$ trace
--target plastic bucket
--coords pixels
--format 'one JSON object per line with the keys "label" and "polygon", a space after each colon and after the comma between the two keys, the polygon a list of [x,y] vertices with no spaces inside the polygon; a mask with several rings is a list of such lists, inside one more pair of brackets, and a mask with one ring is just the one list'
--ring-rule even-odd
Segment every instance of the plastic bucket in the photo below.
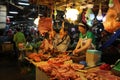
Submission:
{"label": "plastic bucket", "polygon": [[87,66],[91,67],[95,66],[99,64],[101,60],[101,53],[103,52],[96,50],[87,50],[86,54],[86,58]]}

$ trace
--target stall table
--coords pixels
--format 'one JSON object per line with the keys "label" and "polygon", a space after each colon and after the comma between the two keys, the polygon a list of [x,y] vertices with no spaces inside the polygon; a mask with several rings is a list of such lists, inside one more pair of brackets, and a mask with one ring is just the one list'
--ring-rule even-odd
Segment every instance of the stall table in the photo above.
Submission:
{"label": "stall table", "polygon": [[46,64],[46,61],[36,62],[35,62],[32,60],[26,57],[24,58],[34,65],[36,69],[35,68],[36,79],[34,80],[49,80],[49,77],[44,73],[46,72],[44,72],[37,67],[42,64]]}
{"label": "stall table", "polygon": [[[50,78],[44,71],[40,70],[39,66],[47,63],[47,61],[34,62],[34,61],[26,57],[24,58],[27,60],[35,66],[36,70],[36,79],[34,80],[50,80]],[[99,66],[94,66],[96,67],[86,68],[87,69],[77,71],[77,72],[80,76],[81,80],[87,80],[87,78],[85,76],[85,72],[93,72],[94,70],[94,72],[98,70],[99,72],[99,69],[100,71]],[[118,77],[118,80],[120,80],[120,77]],[[110,72],[109,70],[108,72]],[[105,77],[106,77],[106,76],[105,75]],[[115,78],[115,80],[116,80],[116,79]]]}

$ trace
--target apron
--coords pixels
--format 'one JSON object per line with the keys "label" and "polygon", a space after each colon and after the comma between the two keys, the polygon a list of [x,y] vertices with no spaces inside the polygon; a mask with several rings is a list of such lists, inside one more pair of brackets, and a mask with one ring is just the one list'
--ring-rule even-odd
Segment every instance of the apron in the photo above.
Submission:
{"label": "apron", "polygon": [[[81,52],[80,52],[79,56],[82,55],[84,55],[89,48],[90,49],[94,50],[95,48],[95,46],[92,42],[91,44],[88,49],[87,49]],[[82,40],[80,44],[81,47],[85,45],[88,38],[87,37],[86,35],[84,39],[83,37]]]}
{"label": "apron", "polygon": [[[81,52],[76,56],[71,56],[71,59],[74,61],[72,62],[79,63],[81,61],[85,61],[86,59],[86,53],[87,49],[85,50]],[[84,39],[83,37],[82,40],[80,44],[81,47],[84,46],[88,38],[87,37],[86,35]],[[90,47],[88,49],[95,49],[95,47],[93,43],[91,43]]]}
{"label": "apron", "polygon": [[[80,44],[81,47],[84,46],[88,38],[87,39],[87,35],[84,39],[83,37],[82,40]],[[92,42],[88,49],[95,49],[95,46]]]}

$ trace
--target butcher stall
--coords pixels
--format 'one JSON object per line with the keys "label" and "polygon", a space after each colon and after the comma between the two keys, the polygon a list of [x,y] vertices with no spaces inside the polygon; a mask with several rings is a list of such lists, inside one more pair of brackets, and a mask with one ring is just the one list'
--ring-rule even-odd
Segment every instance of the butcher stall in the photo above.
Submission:
{"label": "butcher stall", "polygon": [[86,64],[78,63],[73,62],[73,61],[69,55],[65,53],[61,54],[63,55],[59,55],[55,57],[54,57],[49,54],[36,53],[32,53],[28,55],[24,58],[28,61],[34,65],[36,69],[35,76],[36,74],[36,79],[34,80],[120,80],[120,77],[118,76],[116,76],[112,73],[111,68],[110,66],[105,68],[103,68],[103,66],[105,67],[106,65],[107,64],[103,63],[100,65],[98,65],[90,67],[86,66]]}
{"label": "butcher stall", "polygon": [[[36,70],[36,80],[120,80],[119,74],[117,77],[112,71],[111,72],[113,66],[105,63],[101,63],[100,59],[101,57],[101,52],[97,51],[87,51],[86,55],[85,55],[81,58],[77,57],[73,56],[67,52],[62,52],[46,51],[45,49],[45,52],[39,52],[39,50],[37,54],[36,52],[26,54],[26,55],[25,59],[27,60],[35,66]],[[38,30],[40,34],[44,36],[46,32],[53,31],[53,27],[52,20],[53,22],[53,17],[51,17],[52,13],[54,15],[54,19],[56,20],[57,10],[65,11],[67,14],[66,10],[68,9],[66,7],[70,8],[72,3],[73,6],[71,7],[73,7],[78,10],[77,13],[81,13],[84,9],[80,9],[81,3],[85,3],[84,0],[63,0],[30,0],[30,3],[39,5],[43,5],[43,4],[50,8],[51,10],[48,16],[41,16],[37,26],[38,26]],[[105,26],[105,30],[106,30],[109,32],[113,32],[119,28],[113,25],[116,24],[119,24],[119,17],[116,17],[117,16],[119,16],[119,14],[115,16],[115,18],[113,19],[112,18],[108,19],[109,16],[106,16],[107,19],[106,20],[103,24]],[[96,0],[93,7],[92,5],[93,10],[94,9],[98,8],[99,10],[100,12],[102,8],[106,6],[101,5],[99,1],[97,0]],[[70,20],[65,17],[65,20],[66,18],[68,22],[73,23],[75,24],[75,20],[71,21],[71,18]],[[113,24],[112,28],[108,26],[109,21],[110,20],[110,25]],[[91,2],[91,0],[86,0],[90,2],[87,3],[88,6]],[[90,17],[86,17],[88,18],[82,18],[85,20]],[[112,14],[113,12],[109,10]],[[79,58],[79,59],[77,62],[76,60]],[[116,21],[111,21],[112,20],[110,19],[114,20]],[[114,24],[112,23],[111,22],[114,22]],[[91,6],[89,6],[89,9]],[[101,6],[100,7],[100,8],[97,7]],[[114,8],[110,8],[113,9],[115,9]],[[103,0],[106,1],[108,0]],[[118,0],[113,0],[116,1]],[[78,5],[80,6],[75,6]],[[87,5],[84,6],[82,7],[84,7]],[[116,5],[115,7],[116,10]],[[112,17],[114,16],[113,14]],[[84,17],[86,16],[81,16]],[[45,48],[47,47],[42,47]],[[74,1],[74,5],[73,3]],[[54,10],[54,14],[53,12]],[[95,12],[97,12],[96,10]],[[65,16],[67,16],[66,14]],[[117,20],[115,19],[117,18]],[[118,26],[120,25],[116,25]],[[74,57],[74,59],[72,58]],[[99,2],[96,2],[97,1]],[[92,3],[93,5],[93,2]],[[52,5],[53,4],[55,5]],[[62,26],[63,28],[63,25]],[[108,29],[109,28],[111,29]],[[47,45],[48,47],[48,44]]]}

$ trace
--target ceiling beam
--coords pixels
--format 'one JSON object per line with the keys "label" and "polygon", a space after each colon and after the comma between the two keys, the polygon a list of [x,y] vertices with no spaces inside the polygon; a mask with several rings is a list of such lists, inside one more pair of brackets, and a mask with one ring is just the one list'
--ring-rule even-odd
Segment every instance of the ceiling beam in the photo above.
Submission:
{"label": "ceiling beam", "polygon": [[22,10],[24,9],[24,7],[13,4],[15,3],[9,2],[8,3],[13,6]]}

